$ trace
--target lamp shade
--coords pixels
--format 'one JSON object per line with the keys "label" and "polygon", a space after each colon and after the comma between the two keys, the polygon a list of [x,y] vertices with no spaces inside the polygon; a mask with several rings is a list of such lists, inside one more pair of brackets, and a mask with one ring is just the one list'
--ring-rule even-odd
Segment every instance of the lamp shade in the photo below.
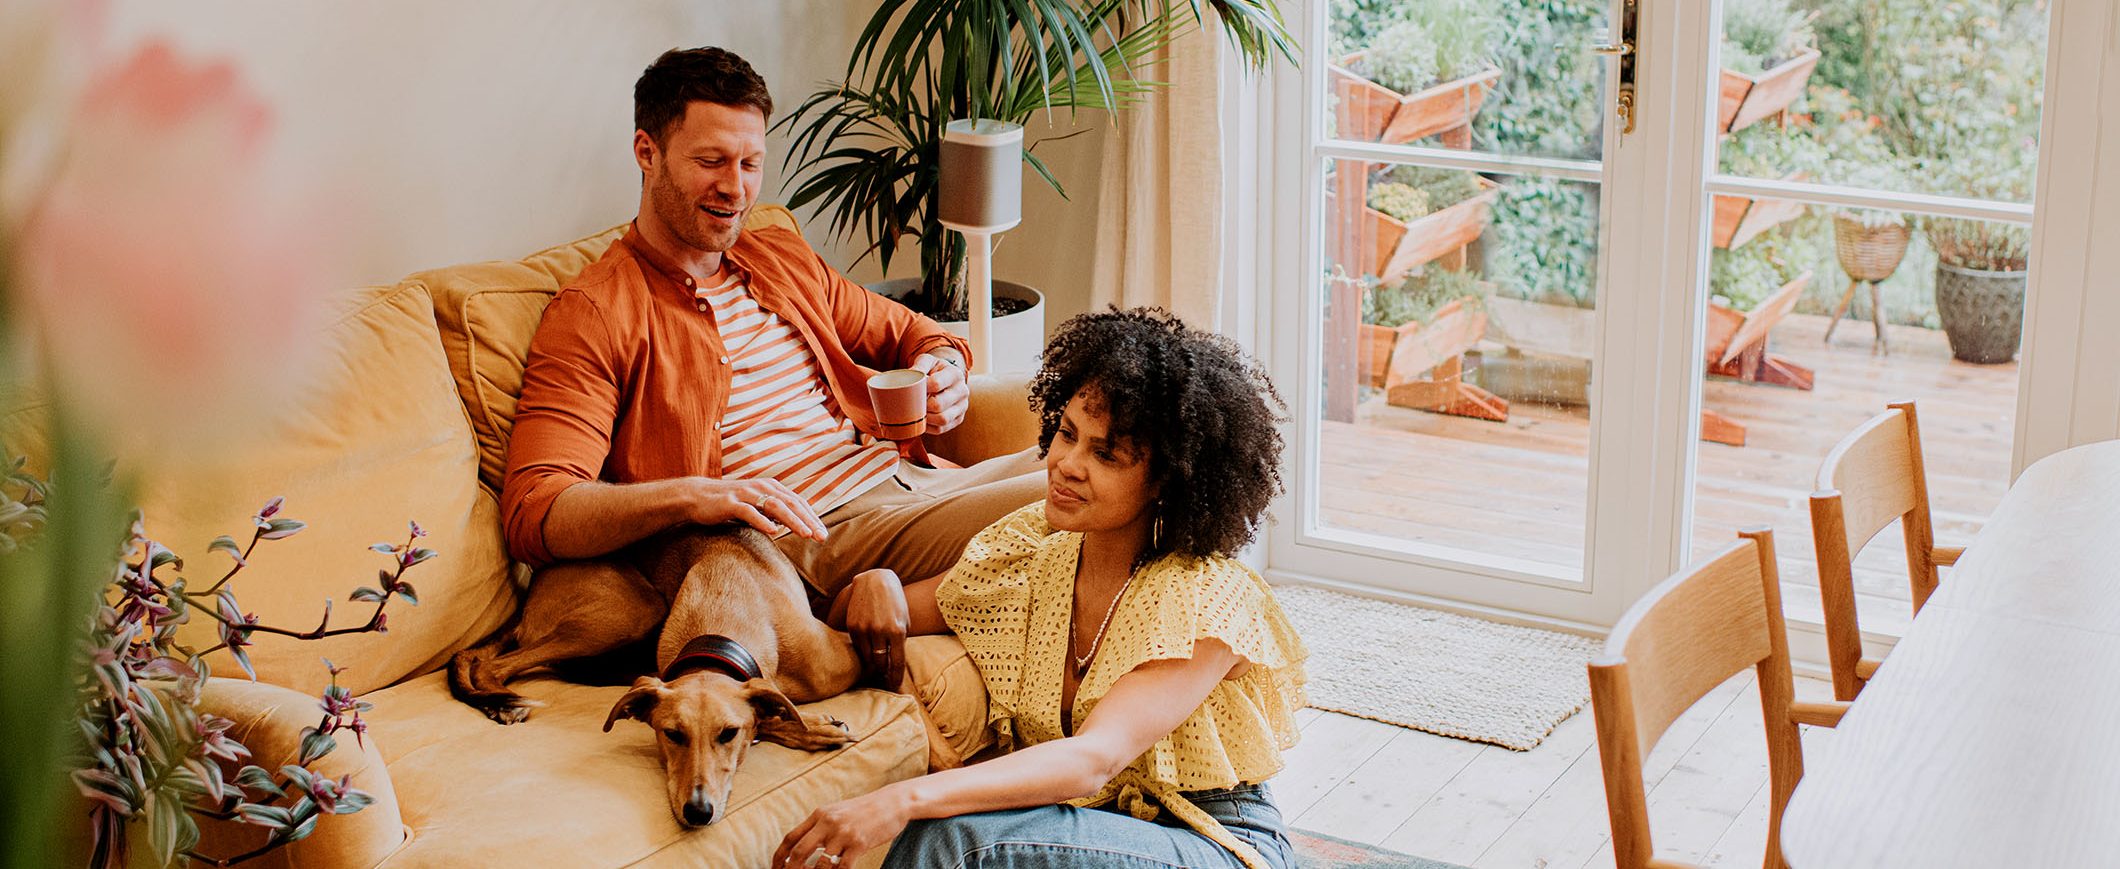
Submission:
{"label": "lamp shade", "polygon": [[956,120],[947,124],[940,148],[938,208],[940,222],[948,228],[968,233],[993,234],[1013,227],[1021,220],[1022,157],[1023,128],[1016,124],[989,119]]}

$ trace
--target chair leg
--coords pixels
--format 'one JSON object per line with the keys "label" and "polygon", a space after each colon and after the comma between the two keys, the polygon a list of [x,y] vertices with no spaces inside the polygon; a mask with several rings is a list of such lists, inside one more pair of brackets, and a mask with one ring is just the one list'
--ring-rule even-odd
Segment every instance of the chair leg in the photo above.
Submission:
{"label": "chair leg", "polygon": [[1824,338],[1825,342],[1830,343],[1834,330],[1842,316],[1848,311],[1860,282],[1851,279],[1843,295],[1836,306]]}
{"label": "chair leg", "polygon": [[1880,282],[1869,282],[1872,308],[1871,312],[1875,333],[1875,348],[1877,353],[1881,355],[1889,355],[1889,349],[1886,332]]}

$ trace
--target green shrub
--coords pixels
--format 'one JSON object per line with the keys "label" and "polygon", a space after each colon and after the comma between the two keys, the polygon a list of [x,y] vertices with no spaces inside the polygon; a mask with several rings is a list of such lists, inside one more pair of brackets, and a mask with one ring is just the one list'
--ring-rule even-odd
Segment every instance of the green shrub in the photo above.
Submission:
{"label": "green shrub", "polygon": [[1810,26],[1811,15],[1804,10],[1791,8],[1789,0],[1725,0],[1723,7],[1723,40],[1721,66],[1750,75],[1757,75],[1811,47],[1816,40]]}
{"label": "green shrub", "polygon": [[1493,209],[1491,222],[1482,240],[1485,268],[1503,295],[1534,301],[1594,307],[1599,205],[1596,186],[1540,177],[1518,177],[1502,185]]}
{"label": "green shrub", "polygon": [[1454,300],[1464,298],[1483,300],[1490,289],[1471,271],[1453,271],[1432,265],[1392,286],[1374,286],[1363,295],[1362,323],[1393,328],[1412,322],[1429,323],[1437,311]]}
{"label": "green shrub", "polygon": [[1433,212],[1428,194],[1420,189],[1410,185],[1396,182],[1383,182],[1370,185],[1367,205],[1403,223],[1409,223]]}
{"label": "green shrub", "polygon": [[1477,173],[1465,170],[1411,165],[1398,165],[1383,171],[1378,180],[1383,183],[1393,183],[1416,188],[1424,194],[1430,211],[1441,210],[1477,196],[1484,190]]}
{"label": "green shrub", "polygon": [[1438,68],[1436,43],[1425,26],[1415,21],[1399,21],[1379,32],[1370,43],[1357,71],[1371,80],[1401,93],[1412,93],[1425,88],[1436,80]]}
{"label": "green shrub", "polygon": [[1361,17],[1360,23],[1348,22],[1348,33],[1362,33],[1362,39],[1336,49],[1336,54],[1366,51],[1354,71],[1399,93],[1413,93],[1443,81],[1453,80],[1480,72],[1491,65],[1499,23],[1491,5],[1480,0],[1419,0],[1381,9],[1349,5],[1350,14]]}

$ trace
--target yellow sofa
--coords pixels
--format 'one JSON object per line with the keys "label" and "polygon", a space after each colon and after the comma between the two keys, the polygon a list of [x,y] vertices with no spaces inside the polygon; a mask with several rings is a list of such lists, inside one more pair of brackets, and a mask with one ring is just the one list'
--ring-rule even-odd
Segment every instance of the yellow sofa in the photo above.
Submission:
{"label": "yellow sofa", "polygon": [[[387,634],[358,634],[305,643],[260,635],[253,650],[258,682],[216,677],[202,700],[207,709],[236,721],[233,732],[268,770],[294,761],[300,730],[319,721],[315,695],[328,680],[321,656],[351,667],[340,681],[375,704],[365,741],[344,733],[320,771],[352,778],[378,799],[358,815],[325,817],[312,835],[263,862],[311,867],[763,865],[783,835],[814,807],[923,772],[926,736],[911,698],[860,689],[815,705],[851,725],[860,741],[837,751],[810,754],[761,743],[750,752],[723,820],[697,831],[680,827],[667,807],[658,752],[647,729],[626,722],[606,734],[600,725],[623,688],[579,685],[541,676],[518,680],[519,691],[544,704],[524,723],[503,728],[449,697],[442,670],[449,656],[500,628],[519,606],[525,572],[507,559],[500,536],[496,497],[527,347],[546,301],[618,236],[616,228],[523,259],[442,269],[348,294],[327,332],[316,387],[277,417],[268,448],[233,461],[194,463],[150,473],[143,497],[150,533],[199,564],[222,565],[203,545],[219,533],[246,534],[247,516],[270,496],[285,495],[285,515],[308,522],[303,534],[262,544],[235,585],[244,606],[271,625],[314,625],[325,598],[337,598],[335,624],[359,623],[370,610],[345,598],[383,563],[366,545],[403,539],[408,518],[421,522],[441,556],[408,572],[421,605],[392,604]],[[952,638],[920,638],[909,653],[921,697],[962,755],[984,746],[985,694],[978,673]],[[1037,423],[1024,406],[1024,380],[980,378],[968,424],[934,449],[965,464],[1034,443]],[[256,827],[210,823],[198,851],[221,858],[263,842]],[[766,206],[751,221],[795,224],[786,210]],[[216,656],[217,674],[238,672],[224,656]]]}

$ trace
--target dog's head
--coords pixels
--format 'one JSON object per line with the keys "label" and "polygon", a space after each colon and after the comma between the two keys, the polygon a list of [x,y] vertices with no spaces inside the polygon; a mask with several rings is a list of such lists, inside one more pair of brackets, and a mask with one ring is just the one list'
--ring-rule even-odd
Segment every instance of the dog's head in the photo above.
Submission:
{"label": "dog's head", "polygon": [[611,709],[603,728],[607,733],[619,719],[637,719],[654,729],[667,774],[667,791],[673,814],[688,827],[705,826],[720,817],[727,803],[735,774],[754,739],[804,750],[832,749],[849,741],[843,728],[808,726],[795,706],[768,678],[740,682],[719,672],[692,671],[667,682],[653,676],[640,676]]}

